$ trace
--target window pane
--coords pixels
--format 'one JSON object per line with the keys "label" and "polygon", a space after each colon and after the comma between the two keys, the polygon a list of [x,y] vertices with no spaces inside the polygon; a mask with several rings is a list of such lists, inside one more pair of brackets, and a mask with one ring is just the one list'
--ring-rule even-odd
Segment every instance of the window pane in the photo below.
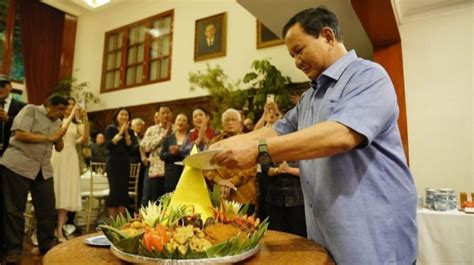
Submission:
{"label": "window pane", "polygon": [[169,63],[169,59],[167,58],[163,58],[165,59],[161,60],[160,75],[160,79],[163,78],[167,78],[169,75],[168,67]]}
{"label": "window pane", "polygon": [[136,68],[132,67],[128,67],[130,68],[127,68],[126,75],[126,85],[130,85],[133,84],[134,77],[133,79],[134,69]]}
{"label": "window pane", "polygon": [[139,45],[138,48],[137,58],[136,62],[143,62],[144,58],[144,45],[142,44],[143,45]]}
{"label": "window pane", "polygon": [[160,20],[162,20],[161,29],[161,31],[162,35],[170,33],[171,29],[171,17],[166,17]]}
{"label": "window pane", "polygon": [[136,83],[141,83],[143,79],[143,67],[144,66],[140,65],[136,67]]}
{"label": "window pane", "polygon": [[136,41],[137,28],[136,27],[129,29],[129,36],[128,34],[129,44],[131,45],[135,43]]}
{"label": "window pane", "polygon": [[115,66],[115,68],[119,68],[121,66],[122,58],[122,52],[120,51],[116,53]]}
{"label": "window pane", "polygon": [[152,24],[152,28],[151,32],[152,38],[155,38],[161,35],[162,34],[161,32],[159,20],[155,20]]}
{"label": "window pane", "polygon": [[106,89],[114,88],[113,87],[113,80],[114,74],[113,72],[109,72],[108,74],[107,72],[106,79]]}
{"label": "window pane", "polygon": [[139,33],[138,34],[138,42],[144,42],[145,40],[145,25],[140,25],[138,29]]}
{"label": "window pane", "polygon": [[116,47],[117,39],[116,35],[111,35],[108,40],[108,51],[110,51],[114,49]]}
{"label": "window pane", "polygon": [[136,47],[133,47],[128,50],[127,59],[127,65],[131,65],[131,64],[135,63],[136,53]]}
{"label": "window pane", "polygon": [[113,53],[109,54],[108,53],[107,59],[107,63],[106,70],[110,70],[110,69],[114,68],[114,62],[115,54]]}
{"label": "window pane", "polygon": [[162,38],[162,42],[160,55],[162,56],[166,56],[169,55],[170,49],[170,39],[169,35],[167,35]]}
{"label": "window pane", "polygon": [[[169,15],[165,18],[162,13],[141,21],[140,24],[133,23],[114,30],[112,35],[109,35],[106,44],[104,57],[103,90],[137,86],[151,81],[158,82],[168,78],[171,74],[170,70],[171,64],[171,52],[173,25],[173,16]],[[149,46],[148,50],[144,49]]]}
{"label": "window pane", "polygon": [[120,87],[120,71],[115,71],[114,78],[114,86],[112,87],[116,88]]}
{"label": "window pane", "polygon": [[154,59],[158,57],[158,40],[154,40],[151,42],[150,49],[150,59]]}
{"label": "window pane", "polygon": [[122,37],[123,39],[122,35],[123,36],[122,32],[120,32],[118,33],[117,42],[117,48],[121,48],[122,46]]}
{"label": "window pane", "polygon": [[156,80],[158,76],[157,75],[158,71],[157,69],[158,65],[158,61],[154,61],[152,62],[151,62],[150,66],[149,75],[149,79],[152,80]]}

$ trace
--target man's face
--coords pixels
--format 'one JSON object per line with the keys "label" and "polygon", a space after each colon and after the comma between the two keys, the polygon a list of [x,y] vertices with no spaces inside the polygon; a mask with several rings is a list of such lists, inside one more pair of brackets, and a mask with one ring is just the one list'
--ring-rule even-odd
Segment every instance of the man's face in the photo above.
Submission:
{"label": "man's face", "polygon": [[237,133],[241,131],[241,123],[238,118],[239,118],[237,113],[229,112],[224,115],[222,120],[223,122],[223,128],[224,132],[231,133]]}
{"label": "man's face", "polygon": [[67,107],[66,105],[60,104],[55,106],[50,104],[51,105],[47,105],[46,108],[49,118],[54,121],[58,119],[62,119],[64,117],[64,113]]}
{"label": "man's face", "polygon": [[145,124],[140,123],[136,123],[136,125],[135,123],[133,127],[132,125],[132,130],[139,135],[142,135],[144,133],[145,129]]}
{"label": "man's face", "polygon": [[103,134],[99,133],[96,137],[96,144],[100,145],[104,143],[105,142],[105,138]]}
{"label": "man's face", "polygon": [[159,110],[159,114],[161,123],[163,124],[167,124],[172,121],[172,114],[169,108],[167,107],[161,107]]}
{"label": "man's face", "polygon": [[12,88],[11,84],[7,83],[4,83],[4,87],[0,86],[0,100],[5,100],[9,95],[12,89]]}
{"label": "man's face", "polygon": [[209,24],[208,26],[207,24],[205,31],[205,35],[207,39],[211,39],[214,38],[214,37],[216,30],[214,25],[213,24]]}
{"label": "man's face", "polygon": [[285,40],[289,53],[295,60],[296,67],[302,71],[312,80],[316,78],[330,65],[329,61],[330,57],[330,49],[332,49],[332,45],[328,43],[326,39],[320,34],[318,38],[308,34],[305,32],[299,23],[297,23],[290,28],[286,34]]}
{"label": "man's face", "polygon": [[252,131],[254,127],[254,123],[253,120],[252,120],[248,118],[244,120],[243,124],[246,129],[250,131]]}

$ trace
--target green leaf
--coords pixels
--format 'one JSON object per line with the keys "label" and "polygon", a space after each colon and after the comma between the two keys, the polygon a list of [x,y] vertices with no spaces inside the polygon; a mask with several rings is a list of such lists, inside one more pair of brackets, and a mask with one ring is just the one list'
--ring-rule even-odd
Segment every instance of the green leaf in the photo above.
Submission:
{"label": "green leaf", "polygon": [[142,237],[144,233],[143,232],[135,236],[129,237],[124,238],[115,243],[114,242],[114,246],[123,251],[129,253],[134,254],[138,252],[139,244],[139,242]]}

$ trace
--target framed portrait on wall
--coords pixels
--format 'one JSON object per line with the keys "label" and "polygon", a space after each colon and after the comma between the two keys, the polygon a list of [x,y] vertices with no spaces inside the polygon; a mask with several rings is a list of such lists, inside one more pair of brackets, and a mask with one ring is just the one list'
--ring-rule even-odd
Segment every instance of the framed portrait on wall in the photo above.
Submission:
{"label": "framed portrait on wall", "polygon": [[274,33],[263,24],[259,21],[258,20],[256,21],[257,27],[257,49],[258,49],[279,45],[284,44],[284,41],[281,39]]}
{"label": "framed portrait on wall", "polygon": [[195,27],[195,36],[194,61],[199,61],[219,57],[226,56],[226,39],[227,17],[227,13],[225,12],[215,15],[196,20]]}

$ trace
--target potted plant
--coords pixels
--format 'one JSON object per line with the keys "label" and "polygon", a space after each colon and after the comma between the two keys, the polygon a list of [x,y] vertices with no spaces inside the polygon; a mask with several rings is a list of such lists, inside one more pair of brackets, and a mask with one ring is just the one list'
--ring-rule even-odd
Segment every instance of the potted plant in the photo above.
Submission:
{"label": "potted plant", "polygon": [[219,65],[211,67],[208,63],[204,71],[191,72],[189,75],[189,81],[191,84],[191,91],[193,91],[198,87],[206,90],[216,103],[216,111],[213,112],[213,117],[212,124],[214,128],[220,128],[221,122],[221,115],[227,108],[243,109],[246,116],[253,119],[262,112],[267,99],[267,95],[273,95],[275,101],[279,106],[281,110],[285,111],[292,107],[293,103],[290,100],[290,94],[287,86],[291,84],[291,79],[287,76],[283,76],[281,72],[275,66],[270,63],[269,59],[254,60],[251,66],[255,71],[245,74],[243,82],[249,85],[251,89],[240,89],[241,81],[233,81],[227,76]]}
{"label": "potted plant", "polygon": [[73,75],[60,81],[57,87],[52,92],[62,95],[66,97],[72,97],[78,100],[83,99],[85,103],[99,103],[100,99],[93,93],[85,89],[89,86],[88,82],[84,82],[78,83],[77,79]]}
{"label": "potted plant", "polygon": [[267,95],[273,95],[275,101],[281,110],[286,111],[294,105],[290,100],[290,95],[288,86],[292,83],[290,77],[282,75],[281,71],[277,69],[274,65],[270,63],[269,59],[265,59],[261,60],[255,60],[250,66],[255,70],[244,75],[243,82],[249,84],[253,89],[252,99],[251,100],[252,106],[249,107],[249,115],[254,117],[257,113],[262,111],[267,99]]}
{"label": "potted plant", "polygon": [[189,81],[191,84],[190,90],[195,92],[196,86],[206,90],[216,103],[216,111],[214,109],[211,124],[213,128],[221,128],[221,115],[226,109],[231,108],[241,109],[246,103],[248,91],[239,89],[240,81],[233,81],[227,76],[219,65],[212,67],[207,63],[205,71],[190,72],[189,77]]}

